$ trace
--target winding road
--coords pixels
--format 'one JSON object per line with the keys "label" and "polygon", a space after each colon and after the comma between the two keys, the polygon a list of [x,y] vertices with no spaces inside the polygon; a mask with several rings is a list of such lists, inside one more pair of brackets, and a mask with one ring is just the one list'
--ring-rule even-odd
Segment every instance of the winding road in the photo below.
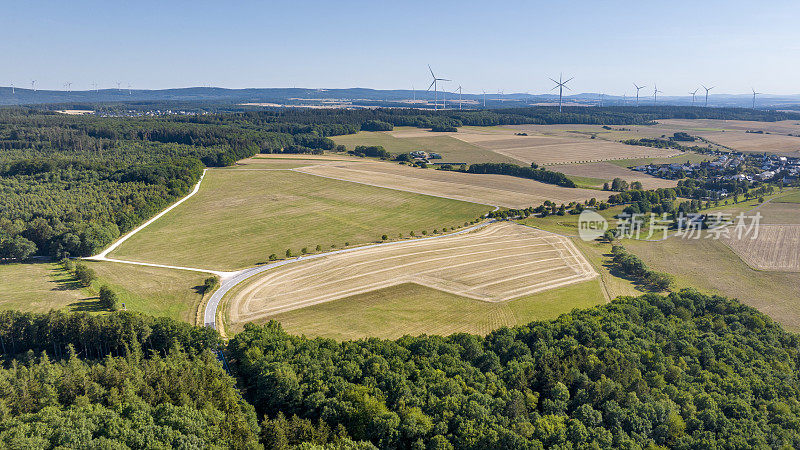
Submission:
{"label": "winding road", "polygon": [[[326,256],[404,243],[408,240],[371,244],[352,248],[302,256],[237,271],[222,271],[200,268],[159,264],[109,258],[108,255],[127,240],[196,194],[199,189],[208,169],[204,169],[203,173],[191,192],[139,226],[127,233],[97,255],[83,258],[87,260],[98,261],[104,261],[127,264],[198,272],[212,274],[218,276],[221,281],[221,285],[212,295],[204,308],[204,324],[209,327],[216,328],[216,317],[220,302],[227,292],[239,284],[253,276],[273,268],[305,260],[321,258]],[[469,232],[483,227],[496,221],[492,220],[457,231],[457,232],[414,239],[418,241],[436,239]],[[287,170],[291,171],[295,169],[237,169],[241,170]],[[307,175],[332,178],[314,174],[306,173]],[[500,206],[488,205],[494,207],[494,211],[498,210]],[[428,194],[420,194],[438,197],[440,196]],[[372,185],[378,188],[382,186]],[[340,180],[350,182],[349,180]]]}

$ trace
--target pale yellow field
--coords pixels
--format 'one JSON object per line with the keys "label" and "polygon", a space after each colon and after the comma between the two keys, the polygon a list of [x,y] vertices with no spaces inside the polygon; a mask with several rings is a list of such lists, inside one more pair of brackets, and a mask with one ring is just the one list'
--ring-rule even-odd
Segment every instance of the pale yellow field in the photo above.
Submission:
{"label": "pale yellow field", "polygon": [[579,177],[605,179],[610,181],[616,178],[620,178],[630,183],[636,181],[641,182],[644,189],[669,188],[677,186],[677,180],[668,180],[655,177],[606,162],[598,162],[595,163],[560,165],[552,169],[565,174]]}
{"label": "pale yellow field", "polygon": [[560,203],[568,203],[572,201],[581,201],[596,197],[603,197],[602,193],[595,190],[575,188],[568,188],[542,183],[532,180],[502,175],[474,174],[414,168],[393,163],[375,162],[356,162],[352,163],[328,164],[294,169],[300,172],[342,180],[399,190],[449,198],[476,203],[514,208],[521,208],[540,205],[545,199]]}
{"label": "pale yellow field", "polygon": [[[540,125],[520,125],[508,130],[509,134],[491,133],[454,133],[453,136],[464,141],[526,163],[534,162],[541,165],[594,162],[621,159],[660,157],[667,157],[679,154],[679,151],[672,149],[659,149],[647,147],[627,145],[607,140],[588,138],[595,132],[576,132],[572,137],[568,129],[544,128]],[[518,136],[513,133],[519,130],[526,132],[529,136]]]}
{"label": "pale yellow field", "polygon": [[[685,130],[691,134],[700,136],[712,142],[744,152],[767,152],[789,156],[800,157],[800,124],[796,121],[766,122],[713,120],[664,120],[659,122],[661,126],[681,130]],[[747,133],[746,130],[761,130],[766,134]],[[792,133],[796,136],[788,136]]]}
{"label": "pale yellow field", "polygon": [[659,124],[673,128],[696,129],[721,130],[740,130],[738,131],[757,130],[777,134],[800,134],[800,121],[794,120],[789,120],[773,122],[742,121],[732,120],[698,119],[691,120],[686,119],[670,119],[666,120],[658,120]]}
{"label": "pale yellow field", "polygon": [[759,270],[782,271],[800,271],[800,225],[761,225],[756,239],[751,239],[749,235],[740,239],[735,236],[725,239],[725,243],[750,266]]}
{"label": "pale yellow field", "polygon": [[322,257],[281,266],[258,275],[232,290],[226,299],[229,323],[234,324],[260,320],[282,313],[405,283],[413,283],[464,297],[489,302],[499,302],[591,279],[598,276],[594,269],[569,239],[558,235],[509,222],[500,222],[471,232],[428,240],[415,240]]}

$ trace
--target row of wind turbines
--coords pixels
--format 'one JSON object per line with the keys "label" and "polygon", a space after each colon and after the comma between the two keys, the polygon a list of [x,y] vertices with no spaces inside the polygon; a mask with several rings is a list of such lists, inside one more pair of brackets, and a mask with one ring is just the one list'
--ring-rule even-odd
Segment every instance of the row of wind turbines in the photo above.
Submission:
{"label": "row of wind turbines", "polygon": [[[73,83],[69,82],[64,82],[63,87],[64,91],[71,92]],[[31,80],[31,91],[36,92],[37,90],[36,86],[37,80]],[[99,93],[98,83],[92,83],[92,90]],[[11,83],[12,95],[16,94],[15,93],[16,87],[14,83]],[[117,82],[117,91],[121,92],[121,82]],[[129,83],[127,89],[129,91],[129,95],[132,95],[132,89]]]}
{"label": "row of wind turbines", "polygon": [[[562,112],[563,89],[572,90],[566,85],[575,78],[574,77],[564,80],[561,73],[558,80],[548,77],[555,85],[550,91],[558,89],[559,95],[559,112]],[[438,109],[438,82],[448,82],[453,80],[436,77],[430,65],[428,65],[429,71],[433,80],[426,91],[430,91],[432,86],[434,90],[434,110]],[[716,86],[707,87],[701,83],[702,88],[705,90],[705,96],[704,107],[708,107],[708,99],[710,91]],[[637,83],[633,83],[636,90],[636,96],[635,105],[639,107],[639,91],[647,86],[644,85],[640,86]],[[653,105],[657,104],[658,94],[662,93],[654,83],[653,96]],[[701,88],[698,88],[693,91],[688,93],[692,95],[692,106],[695,106],[696,100],[696,94]],[[460,84],[457,89],[459,96],[459,109],[462,109],[462,101],[461,97],[462,87]],[[753,89],[752,108],[755,109],[756,96],[763,93],[757,92]],[[446,91],[443,90],[443,108],[446,108]],[[483,94],[483,106],[486,107],[486,92],[484,89]],[[606,95],[601,93],[601,106],[602,104],[602,98]]]}

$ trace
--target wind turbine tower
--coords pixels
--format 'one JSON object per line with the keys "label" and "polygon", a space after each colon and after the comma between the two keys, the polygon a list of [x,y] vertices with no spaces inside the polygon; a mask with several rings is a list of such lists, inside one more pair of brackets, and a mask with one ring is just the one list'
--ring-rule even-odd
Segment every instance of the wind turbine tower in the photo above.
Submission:
{"label": "wind turbine tower", "polygon": [[654,93],[653,91],[654,99],[654,106],[656,105],[657,101],[657,95],[658,93],[662,93],[664,92],[659,90],[658,91],[657,86],[654,85]]}
{"label": "wind turbine tower", "polygon": [[714,89],[715,86],[713,86],[709,88],[704,85],[701,86],[706,90],[705,97],[705,103],[704,107],[707,107],[708,105],[708,101],[709,91],[713,89]]}
{"label": "wind turbine tower", "polygon": [[692,106],[696,106],[695,105],[696,92],[700,89],[698,88],[691,92],[690,93],[692,96]]}
{"label": "wind turbine tower", "polygon": [[761,93],[756,92],[754,88],[751,88],[752,92],[753,92],[752,109],[756,110],[755,109],[756,95],[763,94]]}
{"label": "wind turbine tower", "polygon": [[486,105],[486,92],[487,91],[483,90],[483,106],[485,109]]}
{"label": "wind turbine tower", "polygon": [[574,78],[573,77],[563,82],[563,74],[560,74],[559,80],[557,81],[552,78],[549,79],[557,85],[551,89],[551,91],[557,88],[559,89],[559,113],[563,112],[562,111],[562,106],[563,88],[568,88],[566,89],[571,90],[566,84]]}
{"label": "wind turbine tower", "polygon": [[462,108],[462,86],[460,85],[458,86],[459,98],[459,110],[463,109]]}
{"label": "wind turbine tower", "polygon": [[646,87],[646,85],[638,86],[635,82],[634,85],[636,89],[636,105],[638,108],[639,104],[639,91],[645,87]]}
{"label": "wind turbine tower", "polygon": [[434,110],[436,110],[438,105],[438,81],[452,81],[450,80],[436,77],[429,64],[428,66],[433,80],[431,84],[427,90],[429,91],[432,86],[434,89],[435,96],[434,103]]}
{"label": "wind turbine tower", "polygon": [[35,86],[36,80],[32,80],[31,83],[32,89],[35,93],[36,92],[36,88]]}

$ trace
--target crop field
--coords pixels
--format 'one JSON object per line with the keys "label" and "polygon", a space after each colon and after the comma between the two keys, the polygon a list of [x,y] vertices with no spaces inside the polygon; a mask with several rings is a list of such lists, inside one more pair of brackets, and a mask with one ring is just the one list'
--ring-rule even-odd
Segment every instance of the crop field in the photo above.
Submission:
{"label": "crop field", "polygon": [[748,121],[727,120],[705,119],[670,119],[658,121],[661,126],[673,128],[690,129],[705,131],[719,131],[723,130],[742,131],[762,131],[773,134],[800,134],[800,123],[796,120],[788,120],[772,122]]}
{"label": "crop field", "polygon": [[[356,134],[332,137],[337,144],[345,145],[349,150],[353,150],[357,145],[378,145],[382,146],[391,153],[406,153],[419,150],[438,153],[442,155],[442,162],[458,163],[501,162],[521,164],[522,162],[469,143],[457,138],[462,133],[436,133],[426,130],[414,128],[397,128],[393,132],[371,132],[363,131]],[[485,133],[482,131],[468,131],[468,133]]]}
{"label": "crop field", "polygon": [[561,172],[570,177],[577,177],[580,179],[586,179],[590,178],[599,179],[599,184],[588,184],[593,187],[602,187],[603,183],[612,181],[615,178],[620,178],[630,183],[636,181],[641,182],[644,189],[650,189],[674,187],[678,184],[676,180],[668,180],[655,177],[606,162],[560,165],[551,169]]}
{"label": "crop field", "polygon": [[384,233],[394,239],[400,234],[460,226],[492,210],[488,206],[328,179],[287,170],[255,171],[214,169],[209,170],[197,194],[122,244],[109,256],[118,259],[221,270],[239,269],[265,262],[271,253],[283,258],[287,249],[298,255],[304,247],[313,252],[318,244],[323,249],[379,241]]}
{"label": "crop field", "polygon": [[295,170],[305,173],[404,191],[450,198],[470,202],[514,208],[522,208],[539,205],[545,200],[551,200],[557,203],[568,203],[572,201],[581,201],[599,196],[596,190],[562,187],[526,179],[502,175],[475,174],[414,168],[398,164],[382,162],[329,164],[302,168]]}
{"label": "crop field", "polygon": [[660,149],[638,146],[632,146],[600,139],[590,139],[586,137],[574,137],[538,134],[534,134],[535,126],[524,126],[515,126],[528,132],[530,136],[517,136],[512,133],[505,135],[494,134],[458,133],[457,137],[470,143],[528,164],[534,162],[541,165],[593,162],[629,158],[666,157],[674,155],[680,152],[670,149]]}
{"label": "crop field", "polygon": [[685,239],[673,237],[663,241],[656,242],[625,240],[622,243],[627,249],[641,258],[652,269],[673,274],[676,278],[676,288],[692,287],[706,293],[718,294],[738,299],[744,303],[754,307],[767,314],[787,328],[794,331],[800,330],[800,272],[757,271],[748,265],[721,240],[705,239]]}
{"label": "crop field", "polygon": [[[766,152],[790,156],[800,156],[800,125],[797,121],[765,122],[711,120],[660,120],[660,126],[673,128],[677,130],[684,130],[691,134],[700,136],[713,142],[744,152]],[[749,131],[762,131],[765,133],[746,133]]]}
{"label": "crop field", "polygon": [[[411,283],[406,283],[275,315],[270,318],[279,321],[284,329],[293,334],[331,338],[343,340],[373,337],[395,339],[404,335],[468,333],[484,335],[503,326],[523,325],[535,320],[545,320],[554,318],[575,308],[587,308],[606,302],[597,279],[545,291],[504,302],[490,303],[463,297]],[[232,331],[239,331],[243,324],[235,324]]]}
{"label": "crop field", "polygon": [[508,222],[501,222],[473,231],[431,240],[417,240],[337,254],[278,267],[260,274],[233,289],[227,296],[228,323],[236,324],[260,320],[282,313],[406,283],[414,283],[459,296],[486,302],[500,302],[554,288],[592,279],[598,275],[569,239],[546,232]]}
{"label": "crop field", "polygon": [[740,239],[735,236],[725,239],[725,243],[738,255],[753,268],[761,270],[784,271],[800,271],[800,225],[761,225],[757,236],[754,240],[747,236]]}

